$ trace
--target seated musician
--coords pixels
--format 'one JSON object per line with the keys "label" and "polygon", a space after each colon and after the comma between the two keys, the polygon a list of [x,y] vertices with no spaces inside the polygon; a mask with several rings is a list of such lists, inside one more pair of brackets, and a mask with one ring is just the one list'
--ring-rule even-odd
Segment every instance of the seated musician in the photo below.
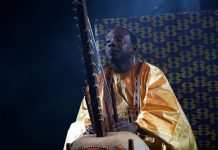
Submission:
{"label": "seated musician", "polygon": [[[114,92],[116,99],[116,104],[118,116],[119,117],[118,122],[112,124],[112,131],[116,132],[123,131],[129,131],[138,135],[146,144],[151,150],[166,149],[191,150],[196,150],[197,148],[196,141],[189,123],[167,79],[161,70],[154,66],[146,62],[139,62],[135,60],[135,56],[137,39],[135,35],[128,29],[120,27],[116,27],[111,30],[107,36],[106,47],[106,54],[109,65],[104,70],[106,77],[113,81],[114,85]],[[80,137],[86,132],[94,132],[90,120],[85,102],[83,99],[77,118],[76,122],[72,123],[66,138],[64,149],[66,149],[66,143],[71,143]],[[105,97],[105,92],[103,89],[100,97]]]}

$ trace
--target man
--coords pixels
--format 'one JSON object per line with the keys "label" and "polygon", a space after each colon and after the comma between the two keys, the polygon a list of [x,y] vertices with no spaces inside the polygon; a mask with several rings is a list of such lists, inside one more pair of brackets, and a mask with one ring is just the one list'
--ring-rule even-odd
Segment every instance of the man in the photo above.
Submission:
{"label": "man", "polygon": [[[119,27],[115,27],[108,33],[106,44],[106,55],[109,62],[109,66],[105,68],[104,72],[114,84],[114,88],[117,108],[119,118],[118,122],[113,124],[112,131],[129,131],[138,134],[144,141],[150,149],[170,149],[193,150],[197,149],[195,139],[190,126],[180,105],[173,92],[167,79],[160,69],[146,62],[136,62],[135,57],[136,45],[137,41],[136,37],[132,32],[125,28]],[[87,129],[91,125],[88,113],[84,102],[83,101],[76,122],[71,125],[66,139],[66,143],[72,142],[82,135]],[[105,92],[100,85],[100,97],[104,98]]]}

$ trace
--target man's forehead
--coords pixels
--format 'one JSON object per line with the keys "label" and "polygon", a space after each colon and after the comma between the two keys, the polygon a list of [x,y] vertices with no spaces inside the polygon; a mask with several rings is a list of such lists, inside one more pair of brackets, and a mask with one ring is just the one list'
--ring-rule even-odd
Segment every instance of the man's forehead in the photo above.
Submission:
{"label": "man's forehead", "polygon": [[126,36],[124,35],[129,35],[129,32],[127,30],[120,28],[114,28],[116,29],[112,29],[108,34],[107,37],[109,37],[115,35],[121,35]]}

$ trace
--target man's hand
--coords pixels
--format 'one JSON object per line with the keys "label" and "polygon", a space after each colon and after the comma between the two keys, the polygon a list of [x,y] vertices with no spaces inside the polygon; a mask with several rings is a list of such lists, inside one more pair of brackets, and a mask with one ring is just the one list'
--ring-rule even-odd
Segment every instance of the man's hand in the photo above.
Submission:
{"label": "man's hand", "polygon": [[95,130],[93,126],[91,125],[89,125],[86,130],[86,134],[95,134]]}
{"label": "man's hand", "polygon": [[135,132],[137,131],[138,127],[136,123],[135,122],[131,123],[129,121],[122,119],[118,119],[118,122],[114,123],[112,130],[116,132],[119,131],[128,131],[136,133]]}

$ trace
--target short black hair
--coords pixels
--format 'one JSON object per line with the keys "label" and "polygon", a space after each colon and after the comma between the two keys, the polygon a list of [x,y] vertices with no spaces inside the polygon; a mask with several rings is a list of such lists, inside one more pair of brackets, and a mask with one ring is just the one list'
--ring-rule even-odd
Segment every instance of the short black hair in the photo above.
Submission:
{"label": "short black hair", "polygon": [[113,27],[111,30],[111,31],[117,29],[121,29],[125,30],[129,33],[130,37],[130,39],[133,45],[136,45],[137,43],[137,36],[130,30],[124,27],[117,26],[119,27]]}

